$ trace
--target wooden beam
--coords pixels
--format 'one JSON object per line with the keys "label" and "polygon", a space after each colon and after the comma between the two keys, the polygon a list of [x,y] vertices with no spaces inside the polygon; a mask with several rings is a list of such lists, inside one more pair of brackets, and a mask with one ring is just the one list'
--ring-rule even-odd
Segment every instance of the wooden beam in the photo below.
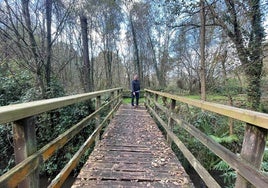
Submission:
{"label": "wooden beam", "polygon": [[[29,118],[27,118],[17,121],[13,122],[13,136],[14,148],[15,160],[16,164],[18,164],[37,151],[37,144],[36,139],[35,126],[33,117]],[[32,172],[28,175],[26,179],[19,184],[18,188],[30,188],[28,187],[34,188],[38,188],[39,186],[39,172],[38,168]]]}
{"label": "wooden beam", "polygon": [[[100,108],[101,104],[101,96],[97,96],[96,98],[96,102],[95,107],[96,110]],[[96,129],[99,125],[100,121],[100,115],[98,115],[100,114],[96,115],[95,121],[96,119],[95,124]],[[95,142],[98,142],[100,139],[100,133],[99,131],[96,137]]]}
{"label": "wooden beam", "polygon": [[92,144],[98,135],[100,131],[105,125],[108,119],[112,116],[115,111],[119,106],[121,103],[121,101],[119,101],[106,117],[104,119],[101,123],[94,131],[76,153],[68,163],[54,179],[48,187],[51,188],[60,188],[68,177],[71,172],[77,165],[80,159],[86,151]]}
{"label": "wooden beam", "polygon": [[[71,139],[77,134],[84,128],[88,125],[88,121],[95,117],[100,111],[106,107],[111,104],[112,100],[91,114],[59,136],[54,140],[46,145],[38,151],[14,167],[6,173],[0,177],[0,187],[15,187],[31,173],[40,165],[45,161],[51,157],[57,150],[61,148]],[[117,101],[117,98],[113,99]]]}
{"label": "wooden beam", "polygon": [[[226,162],[241,175],[251,183],[255,186],[260,188],[264,187],[268,187],[268,176],[266,176],[260,172],[252,166],[232,152],[210,138],[198,129],[192,125],[182,120],[178,119],[176,115],[174,114],[169,115],[172,117],[174,121],[188,132],[202,143],[214,153]],[[157,103],[155,105],[161,110],[166,113],[169,110]],[[164,120],[160,120],[158,118],[158,121]],[[154,103],[157,101],[153,101]]]}
{"label": "wooden beam", "polygon": [[[170,115],[168,118],[168,128],[169,128],[171,132],[173,132],[174,126],[174,121],[171,117]],[[172,99],[171,98],[170,108],[171,114],[174,113],[175,108],[176,104],[176,100]],[[167,133],[167,141],[171,147],[172,141],[172,140],[168,135]]]}
{"label": "wooden beam", "polygon": [[145,89],[146,92],[148,92],[162,96],[191,105],[206,110],[223,115],[252,124],[263,128],[268,129],[268,114],[258,112],[250,110],[242,109],[230,106],[213,103],[204,101],[191,99],[184,97],[173,95],[166,93],[155,91]]}
{"label": "wooden beam", "polygon": [[220,188],[220,186],[215,180],[209,173],[202,165],[193,155],[181,141],[177,137],[174,133],[170,131],[167,125],[158,115],[149,105],[148,108],[150,111],[163,127],[166,131],[168,135],[172,140],[178,147],[195,170],[199,175],[204,182],[205,182],[208,187],[213,188]]}
{"label": "wooden beam", "polygon": [[94,92],[63,97],[50,99],[43,100],[31,102],[0,107],[0,124],[2,124],[14,121],[28,117],[48,111],[67,106],[76,103],[91,99],[101,95],[115,91],[122,89],[120,88],[114,88],[116,89],[112,89]]}

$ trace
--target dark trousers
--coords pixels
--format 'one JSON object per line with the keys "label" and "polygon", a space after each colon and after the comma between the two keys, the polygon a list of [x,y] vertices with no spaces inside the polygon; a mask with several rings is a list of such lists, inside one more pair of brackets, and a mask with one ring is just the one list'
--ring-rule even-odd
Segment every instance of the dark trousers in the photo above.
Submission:
{"label": "dark trousers", "polygon": [[135,92],[135,94],[134,96],[132,91],[131,95],[132,95],[131,103],[133,107],[134,105],[134,100],[136,97],[136,106],[140,105],[139,104],[139,94],[140,96],[139,92]]}

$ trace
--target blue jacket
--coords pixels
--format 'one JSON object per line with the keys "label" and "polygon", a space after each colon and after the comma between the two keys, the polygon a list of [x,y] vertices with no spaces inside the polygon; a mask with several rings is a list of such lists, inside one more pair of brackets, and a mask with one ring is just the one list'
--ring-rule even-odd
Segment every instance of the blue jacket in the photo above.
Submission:
{"label": "blue jacket", "polygon": [[132,88],[132,92],[136,92],[140,90],[140,81],[138,80],[132,80],[132,85],[131,83]]}

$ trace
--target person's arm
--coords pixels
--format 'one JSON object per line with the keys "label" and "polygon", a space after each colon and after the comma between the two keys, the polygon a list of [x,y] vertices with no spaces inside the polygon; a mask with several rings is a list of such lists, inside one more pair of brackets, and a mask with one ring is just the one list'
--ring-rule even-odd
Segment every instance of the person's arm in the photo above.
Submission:
{"label": "person's arm", "polygon": [[134,81],[132,81],[131,84],[132,94],[135,95],[134,85]]}

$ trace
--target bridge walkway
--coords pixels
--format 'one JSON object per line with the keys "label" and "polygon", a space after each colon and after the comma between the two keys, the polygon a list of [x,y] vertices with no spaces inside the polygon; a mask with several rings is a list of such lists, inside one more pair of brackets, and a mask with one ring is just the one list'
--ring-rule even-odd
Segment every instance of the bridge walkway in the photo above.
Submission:
{"label": "bridge walkway", "polygon": [[189,177],[171,149],[168,145],[164,137],[154,121],[143,106],[139,107],[138,109],[134,109],[129,105],[121,105],[118,111],[98,143],[87,161],[81,170],[74,183],[72,188],[83,187],[85,188],[90,187],[140,187],[194,187]]}

